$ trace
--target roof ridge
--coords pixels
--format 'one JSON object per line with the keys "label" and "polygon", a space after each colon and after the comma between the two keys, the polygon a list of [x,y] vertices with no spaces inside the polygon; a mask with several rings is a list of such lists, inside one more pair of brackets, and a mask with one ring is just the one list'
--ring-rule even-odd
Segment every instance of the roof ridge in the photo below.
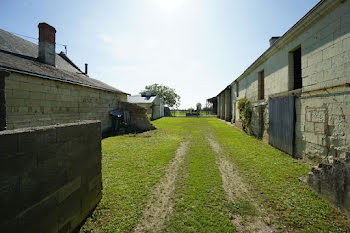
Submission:
{"label": "roof ridge", "polygon": [[56,55],[59,55],[61,57],[70,64],[82,73],[83,73],[81,69],[66,55],[62,50],[59,54]]}

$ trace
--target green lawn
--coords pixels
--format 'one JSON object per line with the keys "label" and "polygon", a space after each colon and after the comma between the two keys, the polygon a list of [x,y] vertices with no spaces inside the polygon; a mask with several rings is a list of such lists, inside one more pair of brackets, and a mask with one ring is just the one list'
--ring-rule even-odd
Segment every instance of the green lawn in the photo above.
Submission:
{"label": "green lawn", "polygon": [[282,232],[350,232],[350,223],[345,216],[336,211],[325,201],[320,198],[304,184],[298,181],[298,177],[305,177],[309,169],[298,163],[289,156],[254,138],[246,135],[240,131],[215,118],[164,118],[151,122],[159,129],[141,134],[112,137],[102,140],[102,146],[103,198],[95,211],[82,228],[80,232],[131,232],[139,222],[152,190],[162,177],[166,175],[165,171],[168,164],[174,156],[176,150],[182,141],[189,141],[189,147],[184,160],[184,166],[180,167],[173,198],[173,210],[164,225],[164,232],[234,232],[236,227],[230,220],[230,214],[237,214],[244,215],[252,210],[250,202],[230,203],[226,200],[219,169],[215,161],[215,154],[210,147],[205,137],[210,132],[217,141],[227,153],[230,159],[249,186],[249,190],[257,203],[263,206],[270,215],[275,216],[271,223]]}
{"label": "green lawn", "polygon": [[[183,119],[185,120],[175,121],[171,120],[172,122],[180,125],[187,121],[191,123],[187,128],[189,136],[191,134],[191,143],[186,160],[178,181],[175,199],[174,211],[169,221],[165,225],[166,232],[235,232],[235,226],[230,222],[228,204],[224,196],[221,178],[218,168],[215,162],[215,156],[205,138],[206,121],[199,121],[196,119]],[[159,127],[167,127],[164,123],[170,120],[166,120],[159,123]]]}
{"label": "green lawn", "polygon": [[[171,111],[172,116],[186,116],[186,112],[189,112],[187,111],[175,111],[175,114],[174,111]],[[205,116],[209,115],[207,116],[212,116],[213,114],[209,112],[203,111],[201,111],[200,114],[201,116]]]}
{"label": "green lawn", "polygon": [[257,199],[273,212],[277,218],[279,226],[295,229],[296,231],[309,232],[350,232],[350,223],[345,216],[341,214],[330,206],[328,202],[323,200],[303,183],[298,180],[299,177],[306,177],[310,169],[298,163],[288,155],[272,147],[253,137],[248,136],[244,133],[217,120],[210,120],[209,123],[217,139],[230,153],[232,160],[252,186],[252,191],[257,195]]}
{"label": "green lawn", "polygon": [[175,111],[175,114],[174,111],[171,111],[172,116],[186,116],[186,111]]}
{"label": "green lawn", "polygon": [[164,174],[164,170],[169,161],[174,156],[174,152],[183,139],[181,129],[175,130],[161,129],[138,135],[130,135],[107,138],[102,141],[102,152],[103,198],[91,217],[82,228],[82,232],[131,232],[141,215],[151,189]]}

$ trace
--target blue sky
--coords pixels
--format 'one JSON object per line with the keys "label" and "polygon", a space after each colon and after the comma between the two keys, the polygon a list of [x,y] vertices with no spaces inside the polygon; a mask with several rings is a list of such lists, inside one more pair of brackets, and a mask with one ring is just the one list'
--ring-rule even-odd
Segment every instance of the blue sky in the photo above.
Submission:
{"label": "blue sky", "polygon": [[[38,38],[38,22],[46,22],[56,28],[56,43],[68,44],[68,55],[82,70],[85,62],[89,64],[89,75],[131,94],[138,94],[147,84],[159,83],[175,88],[181,98],[181,108],[194,107],[197,102],[204,104],[206,99],[216,95],[237,77],[269,47],[269,37],[282,35],[315,5],[319,0],[252,0],[248,1],[236,0],[116,0],[104,1],[40,0],[0,0],[0,28],[8,31]],[[64,47],[57,45],[56,52],[63,51]]]}

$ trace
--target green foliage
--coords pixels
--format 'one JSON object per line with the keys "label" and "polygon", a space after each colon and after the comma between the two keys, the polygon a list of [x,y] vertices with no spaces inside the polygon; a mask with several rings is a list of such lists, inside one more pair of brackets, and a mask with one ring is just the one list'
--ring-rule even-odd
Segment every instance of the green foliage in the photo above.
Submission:
{"label": "green foliage", "polygon": [[151,85],[147,85],[145,88],[145,90],[141,91],[140,94],[143,94],[148,91],[152,92],[152,94],[155,94],[159,96],[164,102],[164,104],[170,107],[174,107],[178,108],[180,104],[180,97],[175,91],[175,89],[169,87],[164,85],[157,84],[153,84]]}
{"label": "green foliage", "polygon": [[243,130],[247,132],[250,126],[252,116],[252,112],[250,104],[250,101],[245,98],[247,97],[244,97],[238,100],[238,108],[240,116],[240,117],[242,124]]}

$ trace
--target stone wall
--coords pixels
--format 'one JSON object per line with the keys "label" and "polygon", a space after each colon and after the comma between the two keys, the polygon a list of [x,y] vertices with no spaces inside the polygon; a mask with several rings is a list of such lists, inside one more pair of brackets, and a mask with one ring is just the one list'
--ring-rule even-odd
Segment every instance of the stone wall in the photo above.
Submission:
{"label": "stone wall", "polygon": [[307,182],[312,189],[317,192],[330,201],[336,206],[344,210],[347,215],[350,216],[350,153],[348,153],[345,159],[333,159],[329,162],[320,164],[318,167],[314,167],[308,175]]}
{"label": "stone wall", "polygon": [[217,117],[220,119],[223,119],[224,115],[224,111],[223,111],[224,109],[225,101],[223,97],[223,92],[222,92],[217,96],[218,98],[218,113]]}
{"label": "stone wall", "polygon": [[145,113],[150,114],[152,114],[152,103],[137,103],[137,105],[146,109],[147,109],[147,112]]}
{"label": "stone wall", "polygon": [[130,103],[126,102],[121,102],[121,108],[129,111],[130,115],[130,127],[136,131],[143,131],[152,130],[156,128],[149,122],[147,115],[147,111],[146,109],[135,104]]}
{"label": "stone wall", "polygon": [[227,121],[231,121],[232,114],[231,116],[232,111],[231,108],[232,108],[231,93],[231,87],[227,88],[224,92],[225,104],[225,114],[224,119]]}
{"label": "stone wall", "polygon": [[217,117],[223,120],[231,121],[230,115],[231,111],[231,106],[230,102],[231,97],[230,90],[226,89],[225,89],[217,96],[218,100],[218,104],[217,107],[218,112]]}
{"label": "stone wall", "polygon": [[340,87],[331,89],[318,91],[318,93],[304,94],[300,97],[299,102],[296,108],[301,115],[297,114],[296,131],[296,148],[295,152],[298,157],[306,156],[308,158],[316,160],[320,162],[328,156],[332,156],[338,158],[345,158],[346,153],[350,151],[350,90],[346,87]]}
{"label": "stone wall", "polygon": [[62,82],[15,73],[11,73],[5,80],[6,111],[7,125],[7,129],[13,129],[36,126],[42,126],[59,123],[67,123],[79,120],[100,120],[102,133],[106,131],[111,127],[111,118],[109,115],[109,111],[120,107],[120,101],[126,101],[126,94],[115,93],[91,88]]}
{"label": "stone wall", "polygon": [[72,232],[84,220],[97,204],[102,197],[101,154],[101,125],[99,121],[84,121],[84,122],[50,126],[0,131],[0,204],[1,208],[0,215],[0,232],[34,232],[38,233],[57,232]]}

